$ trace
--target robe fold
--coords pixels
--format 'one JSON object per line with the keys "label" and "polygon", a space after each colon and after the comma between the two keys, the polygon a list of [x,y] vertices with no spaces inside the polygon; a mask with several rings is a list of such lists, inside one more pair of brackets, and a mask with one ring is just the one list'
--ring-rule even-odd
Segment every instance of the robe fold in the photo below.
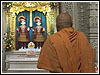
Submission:
{"label": "robe fold", "polygon": [[37,68],[41,69],[45,69],[51,71],[49,72],[62,73],[95,73],[95,69],[94,64],[96,54],[92,47],[88,41],[85,35],[83,34],[85,33],[80,32],[75,29],[71,27],[67,28],[65,28],[58,32],[54,34],[49,37],[48,38],[45,42],[40,53],[39,59],[38,61]]}

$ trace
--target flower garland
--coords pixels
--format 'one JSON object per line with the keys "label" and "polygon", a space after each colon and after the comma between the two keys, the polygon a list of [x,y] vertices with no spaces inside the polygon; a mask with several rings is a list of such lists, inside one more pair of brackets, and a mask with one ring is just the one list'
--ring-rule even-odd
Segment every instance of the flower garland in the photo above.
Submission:
{"label": "flower garland", "polygon": [[95,63],[95,70],[97,74],[98,72],[98,65],[99,64]]}
{"label": "flower garland", "polygon": [[53,9],[57,9],[55,8],[59,7],[59,3],[57,2],[50,2],[50,4],[49,4],[52,10]]}
{"label": "flower garland", "polygon": [[13,37],[12,39],[12,37],[9,29],[11,28],[9,26],[6,33],[4,33],[4,39],[3,37],[4,41],[4,45],[5,51],[10,51],[14,49]]}
{"label": "flower garland", "polygon": [[12,8],[12,2],[3,2],[2,4],[2,8],[6,10],[7,12],[10,8],[11,6]]}

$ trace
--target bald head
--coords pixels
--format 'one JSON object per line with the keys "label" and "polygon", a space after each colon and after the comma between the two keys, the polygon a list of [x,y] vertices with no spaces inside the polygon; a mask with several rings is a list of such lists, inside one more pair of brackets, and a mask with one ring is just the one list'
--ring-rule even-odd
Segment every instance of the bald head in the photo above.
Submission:
{"label": "bald head", "polygon": [[72,27],[72,23],[71,16],[67,13],[62,13],[58,15],[56,19],[56,23],[57,31],[59,31],[64,28]]}

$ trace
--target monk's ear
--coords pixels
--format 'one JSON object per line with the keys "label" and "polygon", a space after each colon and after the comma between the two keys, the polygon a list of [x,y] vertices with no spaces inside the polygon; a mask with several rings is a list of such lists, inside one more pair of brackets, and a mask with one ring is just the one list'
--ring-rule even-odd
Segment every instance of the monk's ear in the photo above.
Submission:
{"label": "monk's ear", "polygon": [[73,23],[71,19],[71,28],[73,25]]}
{"label": "monk's ear", "polygon": [[71,28],[73,26],[73,22],[71,22]]}
{"label": "monk's ear", "polygon": [[59,27],[56,23],[56,27],[58,30]]}
{"label": "monk's ear", "polygon": [[57,31],[61,30],[60,29],[60,26],[58,25],[56,25]]}

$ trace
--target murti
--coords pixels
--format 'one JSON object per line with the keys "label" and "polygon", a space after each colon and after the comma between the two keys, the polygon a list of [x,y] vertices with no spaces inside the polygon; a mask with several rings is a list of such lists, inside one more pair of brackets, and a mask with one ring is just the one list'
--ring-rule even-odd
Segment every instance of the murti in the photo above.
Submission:
{"label": "murti", "polygon": [[35,38],[31,41],[36,42],[37,49],[39,49],[39,46],[41,50],[42,42],[46,41],[45,40],[45,35],[41,33],[44,33],[45,31],[45,27],[44,29],[41,25],[41,18],[38,16],[37,15],[34,19],[34,22],[36,22],[37,26],[33,28],[35,29],[31,29],[33,30],[34,37],[32,38]]}
{"label": "murti", "polygon": [[22,22],[21,23],[21,27],[20,25],[18,29],[17,27],[17,34],[21,33],[20,34],[18,38],[18,40],[21,44],[21,49],[26,49],[26,43],[29,42],[29,36],[28,31],[29,33],[29,29],[25,24],[26,18],[24,16],[20,16],[18,19],[18,21]]}

